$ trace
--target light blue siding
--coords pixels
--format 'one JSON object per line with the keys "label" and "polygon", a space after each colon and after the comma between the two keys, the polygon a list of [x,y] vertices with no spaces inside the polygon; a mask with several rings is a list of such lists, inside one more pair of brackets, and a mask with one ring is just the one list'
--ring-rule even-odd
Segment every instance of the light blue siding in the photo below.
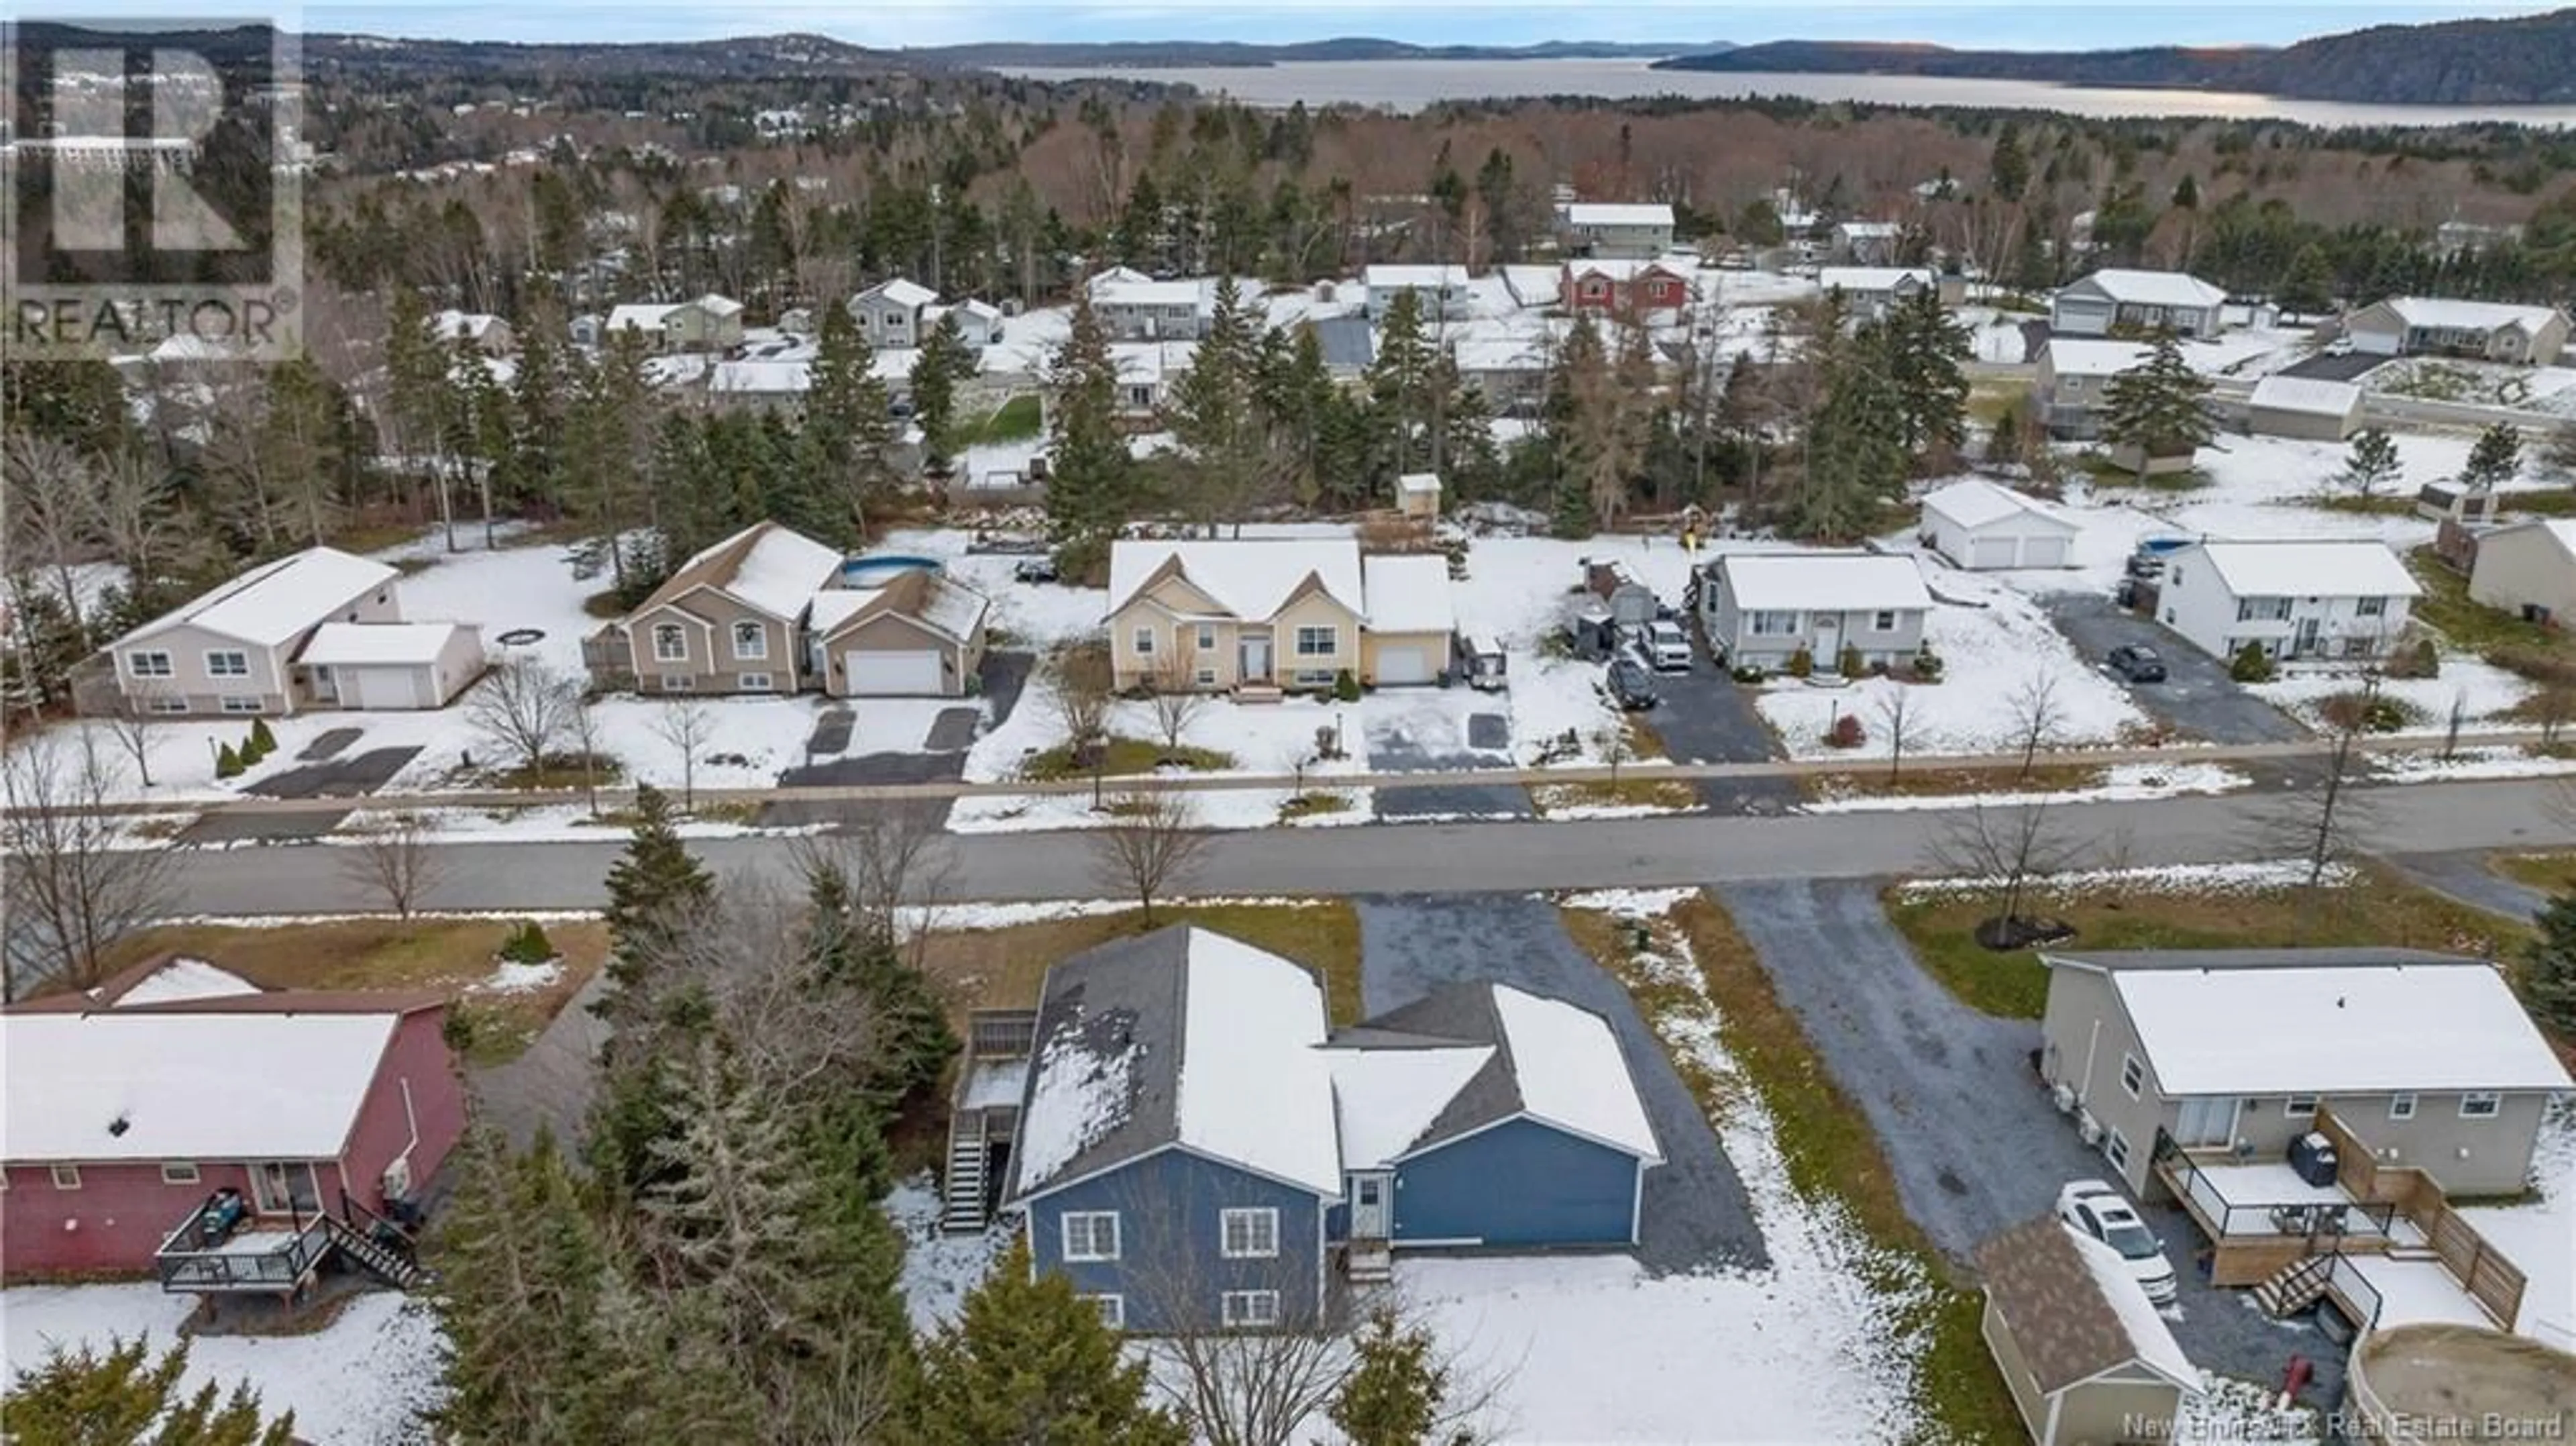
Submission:
{"label": "light blue siding", "polygon": [[1639,1163],[1633,1156],[1529,1120],[1513,1120],[1438,1148],[1399,1165],[1394,1200],[1394,1239],[1398,1246],[1412,1241],[1473,1241],[1492,1246],[1621,1246],[1631,1244]]}
{"label": "light blue siding", "polygon": [[[1035,1201],[1029,1208],[1033,1267],[1067,1274],[1081,1293],[1121,1295],[1128,1329],[1149,1332],[1170,1327],[1180,1309],[1203,1310],[1209,1322],[1217,1319],[1224,1290],[1280,1290],[1283,1320],[1311,1320],[1317,1312],[1322,1201],[1314,1194],[1179,1150],[1167,1150]],[[1061,1221],[1065,1212],[1118,1211],[1121,1259],[1114,1262],[1067,1262],[1063,1259]],[[1248,1260],[1223,1258],[1221,1210],[1261,1206],[1279,1210],[1279,1256]]]}

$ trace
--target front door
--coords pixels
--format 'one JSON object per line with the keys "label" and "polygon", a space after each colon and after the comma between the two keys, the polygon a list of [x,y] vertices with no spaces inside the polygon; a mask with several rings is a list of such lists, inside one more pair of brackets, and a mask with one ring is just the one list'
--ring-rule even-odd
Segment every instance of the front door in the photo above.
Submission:
{"label": "front door", "polygon": [[1355,1240],[1384,1240],[1389,1238],[1391,1218],[1391,1176],[1383,1172],[1355,1173],[1351,1178],[1351,1193],[1350,1237]]}
{"label": "front door", "polygon": [[320,1198],[313,1168],[309,1163],[262,1162],[250,1167],[254,1205],[261,1214],[319,1214]]}
{"label": "front door", "polygon": [[1813,663],[1817,672],[1832,672],[1839,669],[1841,650],[1841,617],[1837,614],[1817,614],[1814,621]]}
{"label": "front door", "polygon": [[1270,640],[1266,638],[1244,638],[1240,645],[1240,678],[1246,682],[1266,682],[1271,680]]}
{"label": "front door", "polygon": [[2187,1147],[2224,1147],[2232,1143],[2238,1102],[2235,1097],[2195,1097],[2182,1101],[2176,1128],[2176,1142]]}
{"label": "front door", "polygon": [[2294,657],[2306,657],[2314,655],[2318,650],[2321,620],[2312,616],[2298,620]]}

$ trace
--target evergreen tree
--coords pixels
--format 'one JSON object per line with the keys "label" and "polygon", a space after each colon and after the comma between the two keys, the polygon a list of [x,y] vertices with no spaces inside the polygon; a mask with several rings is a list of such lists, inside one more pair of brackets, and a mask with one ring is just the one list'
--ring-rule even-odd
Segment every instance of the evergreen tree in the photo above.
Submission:
{"label": "evergreen tree", "polygon": [[2330,259],[2321,245],[2311,242],[2296,251],[2275,298],[2283,310],[2301,313],[2320,313],[2332,308],[2336,280]]}
{"label": "evergreen tree", "polygon": [[1198,344],[1189,368],[1172,384],[1168,423],[1192,462],[1188,484],[1187,507],[1212,536],[1220,522],[1231,520],[1239,534],[1245,511],[1253,503],[1268,472],[1269,432],[1260,408],[1261,339],[1233,276],[1220,279],[1209,328]]}
{"label": "evergreen tree", "polygon": [[639,785],[634,800],[635,819],[625,851],[605,876],[608,904],[604,914],[613,947],[606,967],[612,985],[622,989],[636,985],[638,962],[661,952],[701,917],[714,900],[714,880],[689,852],[676,831],[676,818],[667,794],[649,785]]}
{"label": "evergreen tree", "polygon": [[240,1383],[225,1397],[212,1382],[187,1395],[180,1390],[190,1348],[185,1340],[155,1357],[146,1336],[129,1340],[111,1339],[104,1353],[84,1343],[68,1351],[55,1346],[42,1362],[13,1381],[0,1399],[0,1421],[6,1421],[8,1441],[23,1446],[290,1446],[295,1440],[292,1415],[263,1422],[256,1393]]}
{"label": "evergreen tree", "polygon": [[1501,482],[1502,458],[1493,433],[1493,414],[1481,388],[1466,382],[1458,371],[1454,358],[1443,354],[1435,364],[1435,385],[1449,397],[1441,415],[1440,471],[1446,496],[1461,501],[1494,496]]}
{"label": "evergreen tree", "polygon": [[2543,461],[2553,474],[2564,480],[2576,482],[2576,427],[2562,426],[2551,438],[2543,454]]}
{"label": "evergreen tree", "polygon": [[1450,1368],[1439,1359],[1437,1341],[1426,1328],[1406,1325],[1392,1309],[1381,1306],[1371,1311],[1353,1339],[1354,1367],[1328,1409],[1328,1417],[1353,1446],[1471,1446],[1474,1434],[1454,1426],[1439,1435],[1450,1383]]}
{"label": "evergreen tree", "polygon": [[2537,917],[2538,934],[2526,948],[2523,993],[2534,1015],[2562,1035],[2576,1034],[2576,891],[2555,896]]}
{"label": "evergreen tree", "polygon": [[2018,202],[2029,185],[2031,170],[2029,157],[2022,141],[2018,122],[2006,121],[2001,127],[1991,154],[1989,170],[1991,189],[1997,197],[2007,202]]}
{"label": "evergreen tree", "polygon": [[2402,473],[2402,464],[2396,444],[2385,430],[2370,426],[2355,435],[2339,480],[2364,499],[2374,497],[2380,487],[2397,479]]}
{"label": "evergreen tree", "polygon": [[1883,505],[1901,496],[1911,460],[1902,436],[1903,399],[1890,374],[1885,331],[1874,326],[1854,345],[1838,354],[1824,375],[1825,399],[1809,422],[1804,475],[1793,500],[1792,525],[1802,535],[1841,542],[1868,534],[1876,523]]}
{"label": "evergreen tree", "polygon": [[1010,1250],[965,1300],[959,1318],[924,1347],[920,1382],[910,1414],[912,1446],[1186,1446],[1192,1437],[1184,1424],[1149,1403],[1148,1365],[1125,1357],[1120,1338],[1060,1272],[1032,1280],[1026,1245],[1015,1238]]}
{"label": "evergreen tree", "polygon": [[467,1138],[456,1192],[440,1235],[440,1288],[433,1298],[446,1340],[446,1400],[437,1413],[437,1425],[460,1440],[574,1443],[607,1438],[609,1403],[593,1388],[602,1352],[593,1328],[597,1294],[607,1264],[595,1225],[582,1206],[571,1172],[549,1136],[541,1133],[529,1153],[513,1158],[496,1135],[480,1127]]}
{"label": "evergreen tree", "polygon": [[1898,395],[1904,444],[1911,455],[1936,461],[1957,449],[1964,436],[1969,386],[1960,362],[1970,343],[1969,331],[1949,314],[1932,287],[1923,287],[1892,309],[1883,323],[1889,375]]}
{"label": "evergreen tree", "polygon": [[2104,439],[2115,446],[2138,449],[2138,479],[2143,482],[2154,459],[2191,453],[2210,439],[2213,427],[2201,404],[2210,384],[2187,364],[2172,333],[2159,333],[2147,360],[2112,377],[2105,386]]}
{"label": "evergreen tree", "polygon": [[906,961],[893,934],[869,927],[854,916],[846,878],[838,868],[819,858],[807,871],[808,899],[807,948],[815,967],[814,996],[825,1007],[836,992],[847,991],[880,1022],[874,1057],[860,1079],[850,1082],[857,1092],[890,1113],[933,1092],[959,1046],[935,988],[924,974]]}
{"label": "evergreen tree", "polygon": [[1432,469],[1430,438],[1434,407],[1434,349],[1425,334],[1419,294],[1408,287],[1398,292],[1379,321],[1375,355],[1364,377],[1372,430],[1376,436],[1366,477],[1354,479],[1361,496],[1374,498],[1387,496],[1396,476],[1406,472]]}
{"label": "evergreen tree", "polygon": [[828,539],[853,547],[865,542],[869,511],[893,495],[899,482],[893,459],[896,436],[887,389],[874,375],[874,353],[844,304],[825,306],[809,376],[805,428],[811,435],[806,464],[820,470],[811,482],[817,495],[829,499],[838,524],[828,532]]}
{"label": "evergreen tree", "polygon": [[1261,410],[1269,425],[1271,456],[1287,495],[1302,506],[1315,506],[1323,492],[1322,452],[1327,417],[1340,394],[1325,364],[1312,326],[1299,326],[1291,332],[1274,330],[1265,334],[1255,379]]}
{"label": "evergreen tree", "polygon": [[1068,338],[1054,358],[1050,380],[1056,398],[1050,419],[1051,454],[1046,503],[1060,566],[1069,577],[1085,576],[1105,565],[1107,545],[1127,519],[1134,498],[1136,466],[1118,418],[1118,375],[1109,351],[1107,332],[1084,293],[1076,293]]}
{"label": "evergreen tree", "polygon": [[2488,427],[2479,435],[2459,476],[2461,484],[2472,491],[2490,489],[2514,479],[2520,471],[2522,440],[2519,430],[2510,423],[2498,422]]}
{"label": "evergreen tree", "polygon": [[952,308],[942,316],[921,345],[910,373],[914,418],[923,431],[925,448],[934,470],[958,451],[956,405],[958,385],[974,376],[978,363]]}

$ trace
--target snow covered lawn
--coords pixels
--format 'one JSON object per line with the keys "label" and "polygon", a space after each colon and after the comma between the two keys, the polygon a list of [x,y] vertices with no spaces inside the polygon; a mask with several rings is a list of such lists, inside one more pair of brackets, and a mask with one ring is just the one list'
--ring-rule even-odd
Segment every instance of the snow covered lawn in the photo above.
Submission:
{"label": "snow covered lawn", "polygon": [[1011,1230],[1000,1222],[981,1235],[949,1235],[939,1228],[941,1204],[933,1177],[922,1173],[898,1183],[881,1205],[904,1239],[905,1256],[898,1283],[912,1328],[926,1336],[954,1320],[965,1297],[982,1281],[1009,1246]]}
{"label": "snow covered lawn", "polygon": [[2379,776],[2398,782],[2463,781],[2492,779],[2557,777],[2576,773],[2576,759],[2535,754],[2516,747],[2464,748],[2447,761],[2437,752],[2373,755],[2372,764]]}
{"label": "snow covered lawn", "polygon": [[[2535,691],[2530,681],[2473,657],[2453,655],[2444,658],[2438,677],[2420,679],[2381,678],[2379,694],[2402,702],[2410,712],[2407,723],[2395,731],[2398,736],[2440,736],[2445,733],[2455,701],[2463,707],[2462,728],[2471,732],[2520,726],[2508,714]],[[2324,728],[2318,708],[2328,698],[2359,691],[2366,681],[2359,672],[2291,673],[2271,683],[2248,685],[2248,690],[2305,722]]]}
{"label": "snow covered lawn", "polygon": [[2123,764],[2104,769],[2101,783],[2075,789],[2025,792],[1983,792],[1965,795],[1859,795],[1821,800],[1803,806],[1806,813],[1825,813],[1954,809],[1974,806],[2007,807],[2138,800],[2228,792],[2249,785],[2248,777],[2217,763]]}
{"label": "snow covered lawn", "polygon": [[[371,1292],[352,1298],[326,1327],[304,1336],[195,1336],[183,1390],[212,1382],[225,1392],[244,1380],[259,1394],[266,1413],[294,1412],[297,1437],[324,1446],[386,1446],[431,1440],[414,1416],[439,1400],[439,1359],[443,1347],[434,1316],[424,1301],[389,1292]],[[10,1380],[41,1365],[52,1345],[85,1343],[104,1351],[112,1339],[148,1334],[156,1352],[177,1342],[179,1326],[196,1303],[193,1297],[168,1295],[151,1283],[73,1286],[22,1286],[0,1292],[0,1328]]]}
{"label": "snow covered lawn", "polygon": [[2515,1330],[2562,1350],[2576,1351],[2576,1101],[2562,1099],[2544,1121],[2533,1159],[2532,1180],[2539,1198],[2531,1203],[2509,1206],[2474,1206],[2461,1209],[2462,1216],[2526,1275],[2527,1287]]}
{"label": "snow covered lawn", "polygon": [[[1890,710],[1903,693],[1908,755],[2017,753],[2015,697],[2036,683],[2051,685],[2058,721],[2045,746],[2060,748],[2113,744],[2148,721],[2122,688],[2084,661],[2029,596],[1990,578],[1953,571],[1926,571],[1937,600],[1927,617],[1927,641],[1944,666],[1940,683],[1914,685],[1877,677],[1829,684],[1780,679],[1767,686],[1757,705],[1793,758],[1887,758],[1891,750]],[[1826,740],[1836,716],[1858,716],[1866,733],[1858,749],[1835,749]]]}

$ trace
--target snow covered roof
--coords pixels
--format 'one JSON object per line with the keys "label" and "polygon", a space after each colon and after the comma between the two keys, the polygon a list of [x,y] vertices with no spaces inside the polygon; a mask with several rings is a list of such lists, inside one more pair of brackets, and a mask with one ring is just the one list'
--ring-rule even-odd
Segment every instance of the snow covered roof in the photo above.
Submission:
{"label": "snow covered roof", "polygon": [[938,301],[938,294],[930,288],[905,278],[897,277],[880,283],[857,294],[853,300],[882,299],[900,307],[916,311]]}
{"label": "snow covered roof", "polygon": [[2517,532],[2535,531],[2544,533],[2556,541],[2563,550],[2572,556],[2576,556],[2576,519],[2542,518],[2502,526],[2485,535],[2491,538]]}
{"label": "snow covered roof", "polygon": [[422,664],[435,663],[458,632],[473,632],[471,625],[456,623],[333,623],[317,628],[293,661],[309,665]]}
{"label": "snow covered roof", "polygon": [[259,985],[205,960],[173,956],[111,994],[105,987],[92,991],[93,998],[123,1007],[245,995],[259,992]]}
{"label": "snow covered roof", "polygon": [[2032,498],[1981,478],[1970,478],[1936,489],[1921,500],[1926,514],[1935,514],[1963,528],[1972,530],[2007,518],[2021,516],[2035,519],[2071,535],[2078,530],[2077,525],[2050,511]]}
{"label": "snow covered roof", "polygon": [[1711,572],[1724,578],[1740,609],[1769,611],[1928,609],[1932,601],[1913,558],[1890,554],[1830,552],[1726,553],[1710,565]]}
{"label": "snow covered roof", "polygon": [[1370,631],[1390,633],[1451,632],[1455,625],[1448,562],[1443,555],[1373,556],[1364,559],[1365,617]]}
{"label": "snow covered roof", "polygon": [[827,637],[858,618],[890,612],[915,620],[942,635],[961,644],[969,640],[991,606],[986,596],[936,571],[925,569],[898,575],[876,589],[827,589],[813,597],[809,626],[818,638]]}
{"label": "snow covered roof", "polygon": [[2560,314],[2550,307],[2408,296],[2390,298],[2383,302],[2405,325],[2414,328],[2469,331],[2491,331],[2514,325],[2535,332]]}
{"label": "snow covered roof", "polygon": [[128,633],[117,645],[140,641],[175,627],[186,626],[264,646],[281,644],[372,591],[390,586],[400,576],[397,570],[381,562],[326,547],[315,547],[257,567]]}
{"label": "snow covered roof", "polygon": [[1407,496],[1422,495],[1438,495],[1442,489],[1441,479],[1436,472],[1402,473],[1397,479],[1396,489],[1399,495]]}
{"label": "snow covered roof", "polygon": [[1460,371],[1470,373],[1544,372],[1549,364],[1543,339],[1535,336],[1465,337],[1454,342],[1451,353]]}
{"label": "snow covered roof", "polygon": [[1086,292],[1095,296],[1105,286],[1151,282],[1152,278],[1144,272],[1120,264],[1105,269],[1085,279],[1084,285]]}
{"label": "snow covered roof", "polygon": [[1891,222],[1846,221],[1836,224],[1835,231],[1846,238],[1891,238],[1899,236],[1903,230],[1900,224]]}
{"label": "snow covered roof", "polygon": [[689,304],[711,316],[721,318],[736,315],[744,310],[744,303],[715,293],[708,293],[697,298]]}
{"label": "snow covered roof", "polygon": [[1684,280],[1690,280],[1689,273],[1677,265],[1655,258],[1584,258],[1565,262],[1567,273],[1578,279],[1588,275],[1598,275],[1617,283],[1629,283],[1649,273],[1658,273]]}
{"label": "snow covered roof", "polygon": [[1228,615],[1245,620],[1265,620],[1275,615],[1311,577],[1353,613],[1366,615],[1362,568],[1357,541],[1348,537],[1193,541],[1122,540],[1112,543],[1109,593],[1111,614],[1121,610],[1170,568]]}
{"label": "snow covered roof", "polygon": [[469,313],[448,308],[437,313],[430,319],[433,334],[443,339],[462,339],[480,341],[502,320],[495,315],[483,313]]}
{"label": "snow covered roof", "polygon": [[1150,279],[1105,281],[1095,277],[1090,293],[1093,303],[1100,306],[1204,306],[1206,301],[1205,289],[1196,280],[1155,281]]}
{"label": "snow covered roof", "polygon": [[1881,267],[1824,267],[1818,271],[1818,284],[1827,291],[1838,289],[1854,294],[1870,294],[1893,291],[1908,283],[1918,287],[1928,287],[1934,284],[1934,273],[1927,268]]}
{"label": "snow covered roof", "polygon": [[1658,203],[1594,203],[1578,202],[1567,205],[1565,213],[1568,224],[1577,227],[1598,226],[1619,227],[1659,226],[1669,228],[1676,223],[1671,205]]}
{"label": "snow covered roof", "polygon": [[339,1157],[401,1015],[392,1006],[379,1013],[333,1013],[172,1011],[0,1013],[0,1069],[5,1069],[5,1105],[0,1105],[0,1152],[11,1162],[238,1159],[330,1160]]}
{"label": "snow covered roof", "polygon": [[710,392],[739,396],[789,396],[806,394],[811,388],[811,365],[809,361],[777,358],[718,359],[704,374],[706,387]]}
{"label": "snow covered roof", "polygon": [[2105,268],[2071,283],[2067,290],[2091,287],[2117,303],[2170,307],[2215,307],[2225,302],[2225,289],[2182,272]]}
{"label": "snow covered roof", "polygon": [[2263,377],[2256,385],[2250,397],[2250,405],[2254,408],[2341,418],[2351,416],[2362,400],[2362,389],[2355,384],[2319,378],[2296,377],[2275,373]]}
{"label": "snow covered roof", "polygon": [[2132,369],[2146,362],[2153,355],[2153,346],[2144,343],[2051,336],[2043,342],[2041,354],[2047,358],[2056,374],[2063,376],[2112,376]]}
{"label": "snow covered roof", "polygon": [[2200,1375],[2118,1255],[2107,1246],[2079,1236],[2046,1214],[1986,1240],[1975,1253],[1990,1296],[2010,1329],[2024,1368],[2044,1398],[2134,1362],[2147,1367],[2189,1393],[2198,1394]]}
{"label": "snow covered roof", "polygon": [[708,547],[686,561],[635,612],[639,614],[675,601],[699,587],[713,587],[773,617],[793,620],[801,615],[814,596],[838,577],[843,558],[838,551],[770,521],[762,521]]}
{"label": "snow covered roof", "polygon": [[1370,289],[1442,289],[1465,286],[1471,278],[1465,268],[1453,265],[1395,264],[1372,264],[1363,269],[1363,284]]}
{"label": "snow covered roof", "polygon": [[1327,1028],[1322,987],[1304,966],[1201,928],[1177,926],[1090,950],[1050,969],[1039,1015],[1028,1096],[1017,1131],[1017,1196],[1026,1196],[1174,1146],[1330,1197],[1340,1196],[1341,1165],[1329,1063],[1321,1049]]}
{"label": "snow covered roof", "polygon": [[2283,539],[2242,541],[2209,540],[2176,552],[2175,557],[2198,556],[2206,559],[2231,594],[2238,598],[2296,596],[2322,597],[2419,596],[2423,590],[2394,552],[2377,540]]}
{"label": "snow covered roof", "polygon": [[613,307],[606,317],[603,328],[608,331],[634,330],[657,331],[662,329],[671,313],[678,309],[677,305],[665,303],[626,304]]}
{"label": "snow covered roof", "polygon": [[2498,970],[2486,961],[2406,950],[2288,949],[2276,950],[2145,951],[2043,956],[2048,965],[2104,971],[2134,1027],[2159,1088],[2166,1096],[2476,1090],[2566,1091],[2572,1082]]}
{"label": "snow covered roof", "polygon": [[[1663,1158],[1616,1037],[1601,1016],[1578,1006],[1494,982],[1455,984],[1336,1034],[1328,1044],[1345,1132],[1344,1167],[1361,1168],[1420,1153],[1509,1119],[1526,1118],[1655,1162]],[[1399,1056],[1393,1064],[1367,1056]]]}

